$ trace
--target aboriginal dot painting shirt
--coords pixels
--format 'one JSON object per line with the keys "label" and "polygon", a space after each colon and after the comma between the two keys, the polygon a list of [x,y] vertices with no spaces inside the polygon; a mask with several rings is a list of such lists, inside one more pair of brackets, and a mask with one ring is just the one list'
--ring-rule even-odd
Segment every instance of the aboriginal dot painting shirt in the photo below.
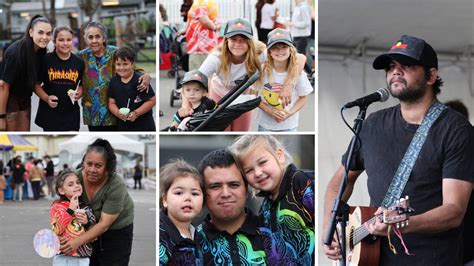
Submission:
{"label": "aboriginal dot painting shirt", "polygon": [[111,126],[116,125],[116,119],[108,109],[108,94],[109,82],[115,73],[113,57],[114,52],[117,50],[117,47],[108,45],[107,44],[105,54],[97,58],[88,47],[78,53],[85,63],[85,68],[82,82],[83,90],[83,96],[82,100],[84,124],[91,126]]}
{"label": "aboriginal dot painting shirt", "polygon": [[271,249],[266,250],[269,261],[269,265],[314,265],[315,236],[314,229],[314,171],[299,171],[294,164],[290,164],[287,168],[281,183],[279,195],[274,202],[270,197],[270,193],[266,192],[260,192],[257,196],[263,196],[264,198],[259,214],[259,222],[264,226],[259,228],[261,232],[265,233],[271,237],[272,241]]}
{"label": "aboriginal dot painting shirt", "polygon": [[264,236],[258,232],[258,219],[250,210],[246,210],[246,218],[240,229],[232,235],[225,231],[221,231],[214,226],[210,221],[209,215],[197,229],[198,232],[197,237],[200,243],[200,247],[203,255],[205,265],[268,265],[264,245],[270,243],[270,239]]}
{"label": "aboriginal dot painting shirt", "polygon": [[203,265],[202,255],[200,251],[198,242],[196,242],[188,238],[184,238],[176,227],[171,221],[165,211],[160,211],[159,240],[160,243],[159,248],[159,258],[160,266],[169,265],[174,265],[199,266]]}

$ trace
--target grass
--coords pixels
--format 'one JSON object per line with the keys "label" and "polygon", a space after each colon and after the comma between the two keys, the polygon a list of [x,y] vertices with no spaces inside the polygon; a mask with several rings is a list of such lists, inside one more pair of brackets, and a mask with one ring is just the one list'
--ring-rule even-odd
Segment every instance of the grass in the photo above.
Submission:
{"label": "grass", "polygon": [[[156,51],[153,47],[153,49],[141,49],[137,55],[137,61],[136,66],[141,69],[144,69],[146,73],[155,73],[156,71]],[[145,56],[149,58],[147,59],[142,55],[147,55]],[[144,61],[147,60],[152,60],[152,62],[148,61]]]}
{"label": "grass", "polygon": [[156,55],[156,49],[154,48],[150,49],[140,49],[138,53],[137,54],[137,61],[141,61],[150,60],[150,59],[154,61],[155,63]]}
{"label": "grass", "polygon": [[149,62],[149,63],[142,62],[138,62],[137,61],[136,66],[138,69],[142,69],[147,73],[154,74],[156,71],[156,64],[154,63]]}

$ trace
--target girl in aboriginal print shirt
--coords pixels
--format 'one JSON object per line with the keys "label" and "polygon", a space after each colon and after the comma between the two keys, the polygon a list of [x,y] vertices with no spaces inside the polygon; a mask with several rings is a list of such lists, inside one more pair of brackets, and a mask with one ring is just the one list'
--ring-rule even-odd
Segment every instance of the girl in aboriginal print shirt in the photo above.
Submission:
{"label": "girl in aboriginal print shirt", "polygon": [[314,265],[315,238],[314,229],[314,170],[304,171],[297,169],[295,165],[291,163],[291,158],[279,140],[270,135],[245,135],[236,139],[230,148],[237,157],[240,162],[243,173],[248,183],[254,190],[258,191],[257,196],[263,197],[263,202],[260,208],[259,215],[260,231],[271,237],[273,243],[265,245],[269,265]]}
{"label": "girl in aboriginal print shirt", "polygon": [[203,265],[203,261],[198,242],[195,239],[195,229],[191,222],[195,218],[201,213],[204,199],[203,192],[203,181],[195,167],[180,159],[169,162],[160,169],[160,206],[161,210],[159,215],[160,219],[159,230],[159,258],[160,266],[165,265],[194,265],[198,266]]}

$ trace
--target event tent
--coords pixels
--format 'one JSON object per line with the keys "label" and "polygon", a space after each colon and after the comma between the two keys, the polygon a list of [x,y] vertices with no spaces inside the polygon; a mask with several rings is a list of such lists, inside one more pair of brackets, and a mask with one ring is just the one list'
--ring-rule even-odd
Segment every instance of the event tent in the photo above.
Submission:
{"label": "event tent", "polygon": [[67,151],[73,154],[83,154],[87,148],[88,145],[92,143],[95,139],[99,138],[103,138],[108,140],[111,144],[114,149],[118,152],[128,152],[138,154],[143,156],[145,148],[144,143],[137,141],[121,135],[108,135],[106,136],[86,134],[81,134],[76,136],[65,142],[59,144],[59,151]]}
{"label": "event tent", "polygon": [[0,134],[0,151],[7,151],[11,150],[18,151],[35,151],[38,149],[37,146],[33,145],[22,136],[20,135],[14,135]]}

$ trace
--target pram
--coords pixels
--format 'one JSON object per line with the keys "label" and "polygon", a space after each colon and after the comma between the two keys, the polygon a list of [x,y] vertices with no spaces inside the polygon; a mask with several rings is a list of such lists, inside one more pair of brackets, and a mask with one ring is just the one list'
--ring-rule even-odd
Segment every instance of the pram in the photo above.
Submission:
{"label": "pram", "polygon": [[232,121],[239,117],[244,113],[254,109],[260,105],[261,98],[259,97],[237,104],[231,105],[235,100],[259,78],[260,74],[258,70],[250,77],[245,76],[245,78],[237,83],[235,87],[220,100],[219,100],[215,109],[205,113],[193,115],[190,119],[185,122],[186,129],[182,130],[175,128],[167,127],[161,131],[222,131],[230,125]]}
{"label": "pram", "polygon": [[[175,100],[180,99],[180,82],[184,74],[182,72],[188,71],[188,59],[189,57],[186,53],[186,37],[183,35],[177,35],[179,28],[179,23],[174,25],[165,25],[160,33],[160,65],[161,63],[161,53],[165,53],[169,59],[169,61],[164,60],[163,64],[166,66],[164,69],[168,69],[167,73],[167,77],[171,79],[176,79],[176,87],[171,91],[170,100],[170,106],[173,107]],[[161,64],[160,67],[161,70]]]}
{"label": "pram", "polygon": [[181,87],[180,83],[182,79],[184,74],[180,72],[181,69],[186,72],[188,71],[188,61],[189,55],[186,54],[186,38],[184,35],[178,36],[177,35],[172,39],[174,40],[171,46],[171,50],[173,54],[170,59],[172,65],[172,69],[168,71],[167,76],[170,78],[175,78],[176,84],[175,88],[171,91],[170,96],[170,106],[174,108],[174,101],[180,99],[180,87]]}

